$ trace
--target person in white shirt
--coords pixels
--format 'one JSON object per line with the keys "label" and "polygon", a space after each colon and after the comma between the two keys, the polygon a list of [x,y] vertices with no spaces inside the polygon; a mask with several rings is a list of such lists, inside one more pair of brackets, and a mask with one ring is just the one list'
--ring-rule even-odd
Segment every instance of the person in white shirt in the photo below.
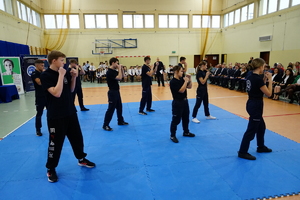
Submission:
{"label": "person in white shirt", "polygon": [[167,70],[168,78],[170,81],[173,77],[174,72],[173,71],[173,66],[171,65],[170,64]]}
{"label": "person in white shirt", "polygon": [[93,83],[94,83],[95,77],[95,73],[96,69],[94,65],[93,64],[92,62],[89,68],[90,72],[90,82]]}
{"label": "person in white shirt", "polygon": [[140,82],[141,80],[141,72],[142,74],[141,70],[141,66],[139,66],[137,65],[135,69],[136,79],[136,81]]}
{"label": "person in white shirt", "polygon": [[134,82],[134,78],[136,73],[134,68],[132,65],[128,71],[128,74],[130,77],[131,82]]}

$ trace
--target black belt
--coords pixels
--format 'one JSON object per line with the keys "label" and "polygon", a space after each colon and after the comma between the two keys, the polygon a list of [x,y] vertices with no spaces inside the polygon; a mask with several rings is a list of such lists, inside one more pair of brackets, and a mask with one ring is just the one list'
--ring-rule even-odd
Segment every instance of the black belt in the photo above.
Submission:
{"label": "black belt", "polygon": [[182,99],[173,99],[176,101],[184,101],[188,99],[186,98]]}

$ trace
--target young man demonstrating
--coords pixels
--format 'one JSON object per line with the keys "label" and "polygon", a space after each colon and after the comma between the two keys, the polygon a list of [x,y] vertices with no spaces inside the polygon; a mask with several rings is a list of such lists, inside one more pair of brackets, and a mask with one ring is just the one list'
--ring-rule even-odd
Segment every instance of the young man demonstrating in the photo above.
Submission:
{"label": "young man demonstrating", "polygon": [[153,112],[156,110],[151,109],[152,103],[152,94],[151,89],[152,81],[152,77],[155,72],[155,70],[153,66],[150,66],[151,58],[147,56],[144,59],[145,64],[142,67],[142,76],[141,74],[142,80],[142,97],[140,102],[139,113],[139,114],[143,115],[147,115],[148,114],[143,111],[147,103],[147,105],[146,112]]}
{"label": "young man demonstrating", "polygon": [[75,156],[78,160],[78,165],[90,168],[95,167],[95,164],[85,158],[87,154],[84,151],[83,138],[74,103],[72,96],[72,92],[74,92],[76,82],[76,78],[78,75],[78,71],[77,66],[68,72],[63,68],[64,64],[65,55],[58,51],[52,51],[48,56],[48,61],[50,66],[46,71],[41,74],[41,80],[43,88],[45,92],[47,104],[47,119],[49,134],[50,132],[49,138],[48,157],[46,165],[48,180],[50,182],[56,182],[58,179],[55,168],[57,167],[65,137],[67,136],[71,145]]}
{"label": "young man demonstrating", "polygon": [[43,111],[46,105],[46,101],[45,94],[42,87],[40,78],[41,74],[44,70],[44,61],[40,60],[36,60],[35,63],[35,67],[36,69],[31,75],[32,80],[34,84],[35,90],[35,100],[36,110],[37,112],[35,120],[36,134],[38,136],[42,136],[41,129],[42,125],[41,120],[42,114],[43,116]]}
{"label": "young man demonstrating", "polygon": [[113,130],[109,125],[110,122],[114,112],[116,108],[117,111],[118,125],[128,125],[128,123],[124,121],[124,119],[122,115],[122,103],[119,89],[120,89],[118,81],[119,82],[124,76],[124,74],[123,69],[121,65],[119,65],[119,59],[112,57],[109,62],[111,64],[106,73],[106,78],[107,84],[109,88],[108,95],[108,101],[109,103],[108,108],[106,112],[103,125],[103,129],[107,131],[111,131]]}

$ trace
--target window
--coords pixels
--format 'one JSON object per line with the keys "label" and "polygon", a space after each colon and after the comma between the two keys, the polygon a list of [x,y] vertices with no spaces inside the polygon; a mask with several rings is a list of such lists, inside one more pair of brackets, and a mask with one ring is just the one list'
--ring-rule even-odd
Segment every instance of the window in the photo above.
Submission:
{"label": "window", "polygon": [[45,28],[48,29],[52,29],[56,28],[55,17],[54,15],[44,15],[45,24]]}
{"label": "window", "polygon": [[[19,18],[32,24],[40,27],[40,14],[33,10],[21,3],[17,1],[18,14]],[[7,0],[4,1],[7,2]]]}
{"label": "window", "polygon": [[84,15],[85,23],[85,28],[89,29],[90,28],[95,28],[95,15]]}
{"label": "window", "polygon": [[[90,14],[85,14],[84,17],[85,24],[85,28],[87,29],[102,28],[100,29],[107,28],[118,28],[118,15],[116,14],[100,14],[96,15]],[[130,16],[129,14],[128,16]],[[127,20],[126,21],[127,23]]]}
{"label": "window", "polygon": [[107,28],[107,18],[105,14],[100,14],[102,15],[96,15],[96,28]]}
{"label": "window", "polygon": [[285,9],[289,7],[289,1],[285,0],[280,0],[279,9],[280,10]]}
{"label": "window", "polygon": [[0,0],[0,10],[2,10],[8,13],[13,14],[12,8],[12,4],[11,0]]}
{"label": "window", "polygon": [[249,5],[248,8],[248,20],[253,19],[254,15],[254,3],[253,3]]}
{"label": "window", "polygon": [[224,17],[224,27],[227,27],[228,25],[228,14],[225,14]]}
{"label": "window", "polygon": [[269,0],[261,0],[260,3],[260,15],[264,15],[267,14],[267,1]]}
{"label": "window", "polygon": [[269,0],[268,7],[268,13],[272,13],[277,11],[277,2],[279,1],[275,0]]}
{"label": "window", "polygon": [[229,15],[229,20],[228,25],[230,25],[228,26],[233,25],[234,19],[234,12],[230,12]]}
{"label": "window", "polygon": [[188,15],[159,15],[159,28],[188,28]]}
{"label": "window", "polygon": [[0,0],[0,10],[6,11],[5,10],[4,0]]}
{"label": "window", "polygon": [[109,14],[108,16],[107,14],[108,20],[108,28],[118,28],[118,15],[114,14]]}
{"label": "window", "polygon": [[169,25],[168,23],[169,27],[170,28],[178,28],[178,15],[169,15],[169,21],[168,19]]}
{"label": "window", "polygon": [[241,14],[241,22],[243,22],[247,20],[248,18],[248,7],[246,6],[242,8],[241,11],[242,11]]}
{"label": "window", "polygon": [[78,29],[80,28],[79,19],[79,15],[69,15],[69,28],[74,29]]}
{"label": "window", "polygon": [[188,15],[179,15],[179,28],[188,28]]}
{"label": "window", "polygon": [[159,28],[168,28],[168,16],[166,15],[159,15]]}
{"label": "window", "polygon": [[145,28],[154,28],[154,15],[145,15]]}
{"label": "window", "polygon": [[202,28],[210,28],[210,16],[204,15],[202,17]]}
{"label": "window", "polygon": [[294,6],[300,4],[300,0],[292,0],[292,6]]}
{"label": "window", "polygon": [[134,28],[143,28],[144,26],[144,22],[143,15],[134,15],[133,18],[134,24]]}
{"label": "window", "polygon": [[193,15],[192,28],[201,28],[201,16],[199,15]]}
{"label": "window", "polygon": [[[145,24],[147,24],[147,27],[154,28],[153,15],[145,15],[145,17],[141,14],[138,14],[134,15],[123,15],[123,28],[144,28],[144,17],[145,19]],[[150,19],[151,17],[152,19],[152,20]]]}
{"label": "window", "polygon": [[240,9],[237,9],[235,12],[235,18],[234,22],[235,24],[240,23]]}
{"label": "window", "polygon": [[132,19],[132,15],[123,15],[123,28],[132,28],[133,26]]}
{"label": "window", "polygon": [[56,15],[56,21],[57,27],[58,29],[67,28],[67,16],[65,15]]}
{"label": "window", "polygon": [[215,28],[220,28],[220,16],[212,16],[212,26],[210,27]]}

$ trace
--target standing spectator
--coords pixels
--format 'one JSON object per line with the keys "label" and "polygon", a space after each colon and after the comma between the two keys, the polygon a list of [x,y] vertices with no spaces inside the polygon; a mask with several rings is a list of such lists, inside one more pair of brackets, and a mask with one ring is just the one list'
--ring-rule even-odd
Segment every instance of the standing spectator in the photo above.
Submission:
{"label": "standing spectator", "polygon": [[115,108],[117,112],[118,124],[119,125],[128,125],[128,123],[124,121],[124,119],[122,115],[122,101],[121,99],[119,81],[121,81],[124,76],[123,69],[121,65],[119,65],[119,59],[112,57],[109,62],[110,63],[110,67],[108,69],[106,74],[106,78],[107,84],[109,88],[108,95],[108,101],[109,103],[108,108],[106,112],[103,125],[103,129],[107,131],[111,131],[113,130],[109,125],[110,122],[112,118]]}
{"label": "standing spectator", "polygon": [[173,71],[173,65],[169,65],[167,72],[168,74],[168,80],[171,80],[173,77],[174,72]]}
{"label": "standing spectator", "polygon": [[35,70],[36,71],[32,72],[31,77],[34,84],[35,92],[35,102],[37,114],[36,112],[35,122],[36,134],[38,136],[42,136],[41,129],[42,125],[42,121],[41,118],[43,114],[43,111],[46,106],[46,101],[45,94],[42,87],[40,78],[41,74],[44,70],[44,61],[42,60],[36,60],[35,63]]}
{"label": "standing spectator", "polygon": [[160,87],[160,82],[161,82],[163,87],[165,87],[164,82],[164,78],[165,68],[163,64],[159,59],[157,56],[157,60],[154,65],[154,66],[156,69],[156,76],[158,84],[158,87]]}
{"label": "standing spectator", "polygon": [[93,64],[92,62],[89,69],[90,69],[90,82],[93,83],[94,83],[95,77],[95,73],[96,69],[94,65]]}
{"label": "standing spectator", "polygon": [[250,57],[250,61],[249,59],[248,64],[251,64],[253,60],[253,57]]}
{"label": "standing spectator", "polygon": [[183,71],[183,75],[184,77],[187,70],[187,66],[188,67],[186,62],[186,58],[184,57],[180,57],[180,63],[179,61],[178,66],[182,67]]}

